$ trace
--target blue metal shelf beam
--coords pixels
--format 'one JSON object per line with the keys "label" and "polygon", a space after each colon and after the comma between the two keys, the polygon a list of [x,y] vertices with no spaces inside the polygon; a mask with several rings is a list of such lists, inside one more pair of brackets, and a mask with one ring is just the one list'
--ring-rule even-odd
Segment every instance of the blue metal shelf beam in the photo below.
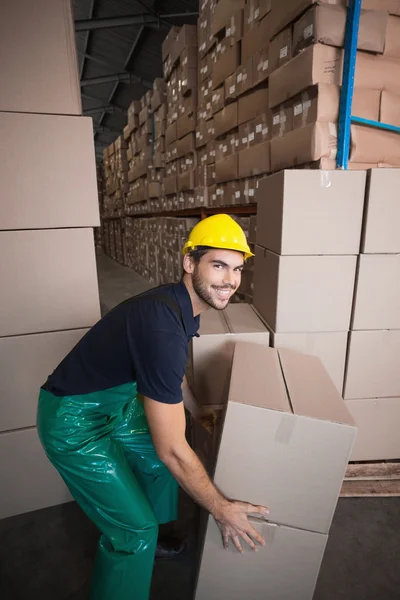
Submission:
{"label": "blue metal shelf beam", "polygon": [[352,107],[354,88],[359,26],[362,0],[349,0],[345,39],[343,72],[340,102],[338,136],[337,168],[343,169],[347,169],[348,165],[351,146],[351,125],[352,123],[376,128],[400,134],[400,128],[392,125],[362,118],[352,115]]}

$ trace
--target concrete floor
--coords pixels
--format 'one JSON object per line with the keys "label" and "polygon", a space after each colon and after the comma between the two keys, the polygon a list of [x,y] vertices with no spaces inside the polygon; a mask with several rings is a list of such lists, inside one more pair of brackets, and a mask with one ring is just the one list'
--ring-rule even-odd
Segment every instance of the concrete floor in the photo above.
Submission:
{"label": "concrete floor", "polygon": [[[74,502],[0,521],[0,600],[87,600],[91,572],[98,536],[97,530]],[[338,504],[317,587],[314,600],[400,600],[400,569],[398,563],[400,552],[400,498],[372,498],[368,499],[341,499]],[[151,600],[191,600],[197,537],[198,510],[191,500],[182,492],[178,528],[188,535],[188,550],[185,555],[174,561],[155,563]],[[131,295],[139,293],[151,287],[143,278],[100,254],[98,258],[98,269],[101,303],[104,312]],[[267,596],[264,600],[276,600]]]}

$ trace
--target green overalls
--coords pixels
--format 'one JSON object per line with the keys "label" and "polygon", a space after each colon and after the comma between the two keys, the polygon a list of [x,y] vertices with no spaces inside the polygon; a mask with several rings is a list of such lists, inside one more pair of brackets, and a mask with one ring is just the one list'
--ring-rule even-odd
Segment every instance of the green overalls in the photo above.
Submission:
{"label": "green overalls", "polygon": [[137,398],[136,385],[129,383],[110,390],[79,396],[57,397],[45,390],[40,390],[37,420],[38,433],[46,454],[61,475],[74,498],[86,514],[97,526],[102,534],[97,552],[90,598],[94,600],[148,600],[158,533],[158,525],[177,519],[178,493],[178,484],[158,457],[152,442],[142,402]]}
{"label": "green overalls", "polygon": [[[90,599],[95,600],[148,600],[158,534],[158,525],[177,519],[178,499],[178,484],[157,456],[150,434],[143,403],[138,397],[135,381],[102,391],[85,394],[59,397],[44,389],[40,390],[37,418],[37,429],[42,444],[49,459],[61,475],[75,500],[102,533],[98,548],[95,564]],[[162,301],[171,304],[171,300],[161,297]]]}

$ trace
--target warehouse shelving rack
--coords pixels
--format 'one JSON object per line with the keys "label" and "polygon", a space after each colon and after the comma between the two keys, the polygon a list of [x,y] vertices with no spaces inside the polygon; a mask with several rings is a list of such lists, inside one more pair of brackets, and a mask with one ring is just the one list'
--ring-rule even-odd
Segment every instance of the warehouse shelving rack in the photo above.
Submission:
{"label": "warehouse shelving rack", "polygon": [[400,134],[400,128],[392,125],[362,118],[352,115],[352,106],[356,65],[358,38],[362,0],[349,0],[346,28],[344,54],[344,59],[339,118],[338,137],[337,168],[344,169],[348,168],[351,140],[351,125],[352,123],[394,132]]}

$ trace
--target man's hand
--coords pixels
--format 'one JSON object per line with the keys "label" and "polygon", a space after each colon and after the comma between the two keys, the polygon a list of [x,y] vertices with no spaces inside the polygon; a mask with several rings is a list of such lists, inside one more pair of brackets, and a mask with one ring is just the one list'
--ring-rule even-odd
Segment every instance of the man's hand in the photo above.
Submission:
{"label": "man's hand", "polygon": [[249,545],[253,551],[258,551],[255,541],[261,546],[265,546],[265,541],[262,537],[251,524],[248,519],[248,514],[259,514],[266,518],[270,511],[264,506],[255,506],[251,504],[243,502],[227,500],[213,515],[220,530],[222,535],[224,548],[228,548],[231,538],[237,550],[243,554],[243,550],[240,538]]}

